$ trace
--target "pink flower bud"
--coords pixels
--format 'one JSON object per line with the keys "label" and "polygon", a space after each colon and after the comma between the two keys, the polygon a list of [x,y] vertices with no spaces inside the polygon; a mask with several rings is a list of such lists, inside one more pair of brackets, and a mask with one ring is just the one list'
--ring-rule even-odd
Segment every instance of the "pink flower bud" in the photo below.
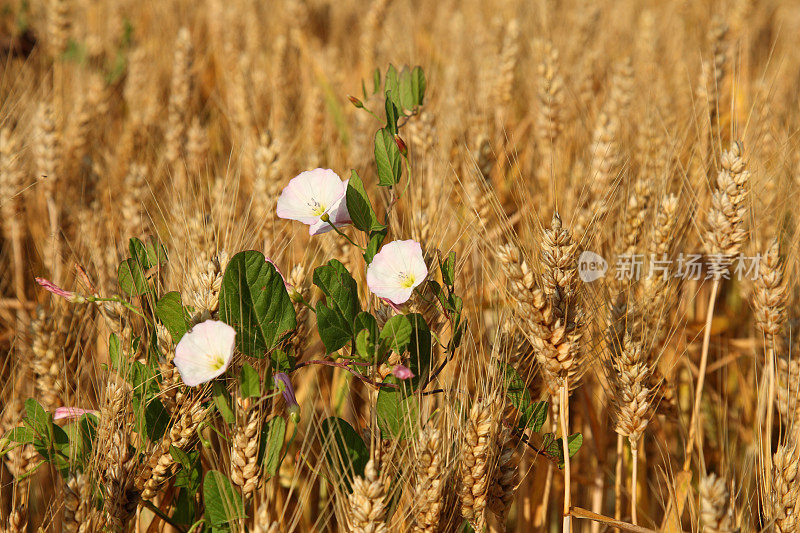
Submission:
{"label": "pink flower bud", "polygon": [[403,365],[397,365],[392,369],[392,373],[397,379],[404,380],[409,379],[415,377],[415,374],[407,367]]}
{"label": "pink flower bud", "polygon": [[405,157],[408,153],[408,149],[406,144],[401,137],[397,134],[395,134],[394,137],[395,142],[401,154]]}
{"label": "pink flower bud", "polygon": [[84,303],[85,299],[83,296],[76,293],[61,288],[45,278],[36,277],[35,279],[38,284],[46,290],[56,295],[64,298],[71,303]]}
{"label": "pink flower bud", "polygon": [[85,414],[92,414],[99,417],[99,412],[95,410],[89,410],[77,407],[57,407],[54,413],[53,420],[69,420],[79,418]]}

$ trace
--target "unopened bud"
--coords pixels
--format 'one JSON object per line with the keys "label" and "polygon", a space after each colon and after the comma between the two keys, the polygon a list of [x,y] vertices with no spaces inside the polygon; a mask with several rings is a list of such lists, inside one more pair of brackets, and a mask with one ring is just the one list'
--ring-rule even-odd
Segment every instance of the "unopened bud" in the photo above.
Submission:
{"label": "unopened bud", "polygon": [[395,134],[394,137],[395,142],[401,154],[405,157],[407,157],[408,151],[407,145],[405,143],[402,139],[398,134]]}
{"label": "unopened bud", "polygon": [[357,108],[359,109],[364,108],[363,102],[357,98],[351,95],[348,95],[348,98],[353,105]]}

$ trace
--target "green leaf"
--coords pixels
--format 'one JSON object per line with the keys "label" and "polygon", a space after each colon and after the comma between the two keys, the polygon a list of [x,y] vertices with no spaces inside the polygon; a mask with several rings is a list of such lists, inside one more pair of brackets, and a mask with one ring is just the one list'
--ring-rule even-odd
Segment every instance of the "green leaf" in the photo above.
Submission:
{"label": "green leaf", "polygon": [[383,387],[379,392],[376,403],[377,421],[383,438],[407,439],[415,434],[419,413],[419,407],[418,398],[414,395],[406,395],[402,390]]}
{"label": "green leaf", "polygon": [[399,113],[398,108],[388,97],[385,101],[386,127],[392,135],[398,134],[398,124]]}
{"label": "green leaf", "polygon": [[231,407],[229,395],[224,382],[219,380],[214,380],[212,387],[212,395],[214,403],[221,415],[223,419],[226,423],[231,424],[235,422],[235,415]]}
{"label": "green leaf", "polygon": [[156,442],[162,439],[168,426],[170,420],[170,416],[159,399],[153,398],[147,404],[144,415],[145,425],[145,431],[147,436],[151,442]]}
{"label": "green leaf", "polygon": [[415,66],[411,72],[411,82],[412,100],[415,106],[423,105],[427,85],[427,81],[423,69],[419,66]]}
{"label": "green leaf", "polygon": [[461,343],[464,331],[466,330],[467,320],[460,320],[456,321],[455,331],[449,344],[452,350],[458,348]]}
{"label": "green leaf", "polygon": [[275,416],[270,421],[263,425],[262,430],[260,446],[261,447],[260,454],[265,473],[270,476],[275,475],[280,465],[281,453],[284,442],[286,430],[286,422],[284,418],[280,416]]}
{"label": "green leaf", "polygon": [[576,433],[568,436],[568,448],[569,456],[572,457],[578,452],[583,442],[583,438],[581,433]]}
{"label": "green leaf", "polygon": [[381,73],[379,68],[376,68],[373,75],[373,94],[377,93],[380,89],[381,85]]}
{"label": "green leaf", "polygon": [[454,251],[451,251],[446,259],[441,266],[442,279],[444,284],[450,287],[454,286],[455,280],[455,267],[456,255]]}
{"label": "green leaf", "polygon": [[140,266],[145,270],[152,268],[158,264],[157,258],[153,256],[153,260],[151,263],[151,258],[148,253],[147,246],[139,239],[134,237],[134,238],[129,239],[129,249],[130,257]]}
{"label": "green leaf", "polygon": [[385,341],[392,350],[399,354],[404,353],[411,339],[413,328],[411,323],[407,316],[403,315],[395,315],[386,321],[380,335],[380,341]]}
{"label": "green leaf", "polygon": [[328,354],[335,352],[343,347],[349,342],[352,337],[352,330],[343,317],[321,301],[317,303],[316,314],[318,332]]}
{"label": "green leaf", "polygon": [[416,313],[407,315],[412,328],[408,346],[409,355],[409,367],[416,376],[411,379],[411,383],[415,385],[421,381],[425,381],[430,372],[431,354],[432,347],[431,332],[424,318],[421,314]]}
{"label": "green leaf", "polygon": [[200,463],[199,452],[195,451],[189,453],[170,445],[169,452],[172,457],[181,467],[176,474],[175,486],[186,488],[186,489],[195,494],[200,486],[200,481],[202,478],[202,469]]}
{"label": "green leaf", "polygon": [[328,305],[333,308],[352,326],[356,316],[362,309],[358,298],[356,282],[342,263],[334,259],[326,264],[316,268],[313,274],[313,283],[319,287],[326,296]]}
{"label": "green leaf", "polygon": [[118,282],[123,293],[132,296],[140,296],[149,292],[149,284],[142,266],[135,259],[129,258],[120,263],[118,270]]}
{"label": "green leaf", "polygon": [[109,337],[109,358],[112,368],[120,371],[122,362],[120,360],[120,356],[121,350],[119,338],[116,334],[112,333]]}
{"label": "green leaf", "polygon": [[396,143],[393,135],[389,128],[384,128],[376,132],[374,140],[374,151],[377,168],[379,186],[394,186],[400,181],[401,175],[401,155]]}
{"label": "green leaf", "polygon": [[507,364],[503,364],[506,392],[506,396],[512,404],[516,407],[520,414],[518,421],[517,428],[523,430],[530,427],[536,433],[540,432],[547,417],[548,409],[548,402],[533,402],[525,382],[513,366]]}
{"label": "green leaf", "polygon": [[328,417],[320,423],[320,434],[326,461],[329,469],[338,475],[338,480],[349,490],[354,476],[363,476],[365,466],[369,459],[369,450],[361,437],[349,423],[339,417]]}
{"label": "green leaf", "polygon": [[362,309],[358,298],[357,284],[345,267],[338,260],[331,260],[325,265],[316,268],[313,275],[313,281],[322,291],[326,295],[325,302],[318,302],[316,310],[318,331],[328,354],[336,351],[349,342],[354,336],[353,326],[355,318]]}
{"label": "green leaf", "polygon": [[154,237],[151,236],[148,240],[145,246],[146,258],[146,268],[151,268],[166,263],[168,259],[165,247]]}
{"label": "green leaf", "polygon": [[[195,522],[196,516],[195,501],[193,495],[197,493],[197,488],[192,490],[181,487],[179,491],[174,505],[175,509],[170,519],[178,524],[189,526]],[[199,489],[199,481],[198,486]]]}
{"label": "green leaf", "polygon": [[92,414],[84,414],[76,421],[65,426],[64,429],[68,436],[69,440],[69,451],[68,455],[70,459],[75,465],[84,466],[88,464],[92,456],[93,444],[95,441],[98,423],[98,418]]}
{"label": "green leaf", "polygon": [[289,355],[284,349],[279,348],[272,351],[270,355],[270,359],[272,363],[273,372],[284,372],[288,373],[294,371],[296,364],[296,357]]}
{"label": "green leaf", "polygon": [[394,66],[391,63],[387,71],[384,87],[384,93],[387,99],[393,102],[397,109],[401,107],[399,91],[399,74]]}
{"label": "green leaf", "polygon": [[378,225],[377,217],[372,207],[362,181],[355,170],[352,170],[346,193],[346,202],[348,210],[354,225],[358,229],[364,232],[368,233],[374,226]]}
{"label": "green leaf", "polygon": [[376,342],[378,339],[378,328],[377,321],[374,316],[367,312],[361,312],[356,318],[355,324],[356,338],[356,353],[365,360],[371,361],[375,358]]}
{"label": "green leaf", "polygon": [[371,263],[374,257],[377,253],[387,234],[388,230],[387,226],[382,226],[381,228],[370,232],[370,238],[363,256],[367,264]]}
{"label": "green leaf", "polygon": [[213,526],[219,527],[245,517],[243,500],[230,481],[223,473],[212,469],[206,475],[203,484],[203,497],[207,517]]}
{"label": "green leaf", "polygon": [[405,113],[409,113],[413,111],[417,105],[417,97],[414,92],[414,88],[412,85],[412,78],[411,73],[407,67],[404,67],[399,74],[398,89],[398,96],[400,103],[399,108]]}
{"label": "green leaf", "polygon": [[260,377],[258,373],[251,365],[244,361],[241,366],[239,385],[240,383],[240,392],[242,397],[245,398],[259,397],[261,394],[261,386]]}
{"label": "green leaf", "polygon": [[[555,438],[554,434],[550,433],[543,434],[542,450],[544,454],[556,462],[559,469],[564,468],[564,460],[562,438]],[[580,448],[583,441],[582,433],[574,433],[568,437],[567,441],[568,445],[568,449],[570,457],[574,456]]]}
{"label": "green leaf", "polygon": [[267,262],[263,254],[256,251],[246,251],[236,254],[230,261],[223,276],[220,296],[220,318],[235,329],[237,346],[245,355],[253,357],[262,357],[290,334],[296,328],[296,315],[282,278],[273,265]]}
{"label": "green leaf", "polygon": [[392,64],[390,64],[387,70],[385,81],[384,90],[385,93],[396,91],[398,87],[399,78],[398,73],[396,67]]}
{"label": "green leaf", "polygon": [[188,327],[180,293],[176,291],[172,291],[167,293],[158,300],[155,310],[156,315],[169,332],[174,342],[177,344],[189,328]]}
{"label": "green leaf", "polygon": [[51,421],[51,415],[34,399],[30,398],[25,401],[26,420],[29,426],[35,431],[38,436],[47,436],[49,425]]}
{"label": "green leaf", "polygon": [[37,435],[37,433],[31,428],[24,426],[20,426],[11,429],[5,437],[10,441],[25,444],[29,444],[33,442]]}

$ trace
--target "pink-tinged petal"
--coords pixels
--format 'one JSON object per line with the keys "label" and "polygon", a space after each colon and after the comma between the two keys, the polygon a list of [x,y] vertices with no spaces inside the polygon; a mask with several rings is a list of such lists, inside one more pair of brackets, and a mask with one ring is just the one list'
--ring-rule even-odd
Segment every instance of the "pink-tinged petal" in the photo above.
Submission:
{"label": "pink-tinged petal", "polygon": [[57,407],[54,413],[53,420],[67,420],[79,418],[85,414],[91,414],[99,417],[99,412],[95,410],[90,410],[77,407]]}
{"label": "pink-tinged petal", "polygon": [[283,190],[277,201],[276,209],[276,213],[279,218],[294,220],[307,224],[312,224],[320,218],[314,212],[313,206],[310,195],[306,194],[297,183],[291,181]]}
{"label": "pink-tinged petal", "polygon": [[380,298],[381,302],[382,301],[396,312],[399,313],[403,313],[403,309],[401,307],[390,300],[386,298]]}
{"label": "pink-tinged petal", "polygon": [[[395,288],[391,289],[387,289],[383,291],[381,296],[397,305],[401,305],[408,301],[411,297],[413,293],[413,288]],[[375,293],[376,295],[379,293]]]}
{"label": "pink-tinged petal", "polygon": [[175,350],[174,363],[178,370],[184,383],[189,386],[195,386],[209,381],[223,374],[229,365],[233,355],[235,344],[235,330],[223,322],[212,320],[208,320],[195,326],[182,337]]}
{"label": "pink-tinged petal", "polygon": [[320,220],[309,228],[309,234],[313,236],[322,234],[333,230],[333,226],[340,227],[352,223],[346,202],[346,191],[349,180],[342,183],[342,194],[326,212],[329,220],[327,221]]}
{"label": "pink-tinged petal", "polygon": [[349,179],[343,182],[342,195],[329,210],[329,215],[331,219],[337,227],[343,225],[350,224],[352,221],[347,207],[346,196],[347,187],[349,183]]}
{"label": "pink-tinged petal", "polygon": [[309,235],[314,236],[323,234],[333,230],[332,226],[329,222],[318,220],[317,222],[309,226]]}
{"label": "pink-tinged petal", "polygon": [[403,365],[397,365],[392,369],[392,374],[397,378],[401,380],[409,379],[415,377],[415,374],[407,367]]}

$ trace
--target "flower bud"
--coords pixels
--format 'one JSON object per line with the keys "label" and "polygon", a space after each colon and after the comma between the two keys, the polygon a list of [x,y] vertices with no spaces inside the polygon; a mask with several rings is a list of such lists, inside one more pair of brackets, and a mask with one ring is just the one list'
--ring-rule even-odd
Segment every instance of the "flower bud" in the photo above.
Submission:
{"label": "flower bud", "polygon": [[289,376],[283,372],[274,374],[273,379],[276,386],[282,393],[287,406],[287,412],[292,420],[296,422],[299,420],[300,408],[295,396],[295,395]]}
{"label": "flower bud", "polygon": [[395,134],[394,137],[395,142],[401,154],[405,157],[407,157],[408,153],[408,149],[406,144],[401,137],[397,134]]}
{"label": "flower bud", "polygon": [[409,379],[415,377],[415,374],[407,367],[403,365],[397,365],[392,369],[392,373],[397,379],[404,380]]}
{"label": "flower bud", "polygon": [[353,105],[357,108],[360,109],[364,108],[364,106],[362,102],[357,98],[351,95],[348,95],[348,98]]}

